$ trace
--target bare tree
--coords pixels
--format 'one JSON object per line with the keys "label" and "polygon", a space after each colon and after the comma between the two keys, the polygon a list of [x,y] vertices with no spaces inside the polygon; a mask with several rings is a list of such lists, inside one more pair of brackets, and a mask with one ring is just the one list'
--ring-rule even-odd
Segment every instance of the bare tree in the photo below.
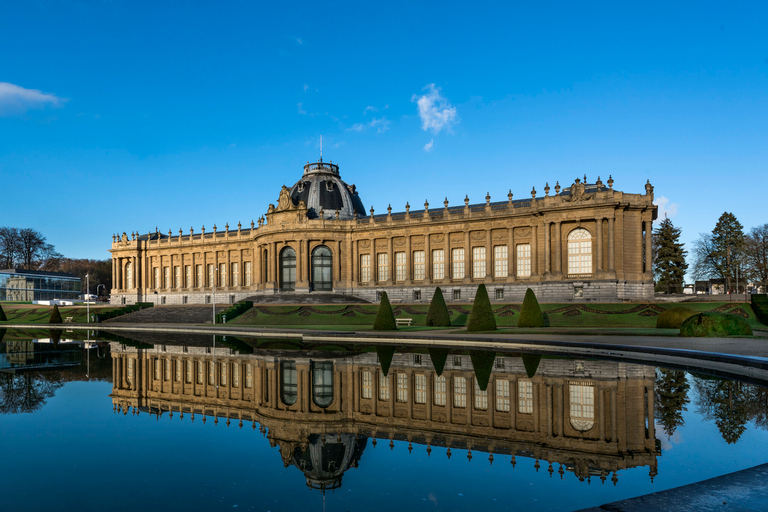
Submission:
{"label": "bare tree", "polygon": [[22,268],[27,269],[33,269],[35,262],[42,256],[43,250],[47,247],[45,235],[31,228],[18,229]]}
{"label": "bare tree", "polygon": [[0,227],[0,267],[8,269],[15,267],[20,255],[19,238],[19,231],[17,228],[5,227]]}
{"label": "bare tree", "polygon": [[747,276],[751,279],[762,283],[764,291],[768,289],[766,285],[768,282],[768,223],[761,226],[752,228],[745,238],[745,254],[744,263]]}

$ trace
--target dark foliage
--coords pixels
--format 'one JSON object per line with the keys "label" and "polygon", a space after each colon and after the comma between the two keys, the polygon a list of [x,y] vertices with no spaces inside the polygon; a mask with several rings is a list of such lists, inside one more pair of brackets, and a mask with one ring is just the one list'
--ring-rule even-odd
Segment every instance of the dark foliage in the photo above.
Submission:
{"label": "dark foliage", "polygon": [[656,377],[655,412],[655,419],[661,426],[668,439],[674,434],[677,428],[684,425],[683,411],[686,411],[689,400],[688,393],[690,386],[687,381],[686,373],[680,370],[658,369]]}
{"label": "dark foliage", "polygon": [[497,330],[497,327],[493,311],[485,285],[480,283],[477,290],[470,315],[467,324],[467,332],[476,332]]}
{"label": "dark foliage", "polygon": [[52,324],[59,324],[63,323],[63,320],[58,308],[58,305],[54,305],[49,319],[49,323]]}
{"label": "dark foliage", "polygon": [[542,358],[541,354],[523,354],[521,357],[528,377],[533,378],[536,372]]}
{"label": "dark foliage", "polygon": [[743,318],[736,315],[724,313],[701,313],[688,318],[682,323],[680,330],[680,336],[687,337],[713,337],[736,336],[752,336],[752,330],[748,322]]}
{"label": "dark foliage", "polygon": [[493,370],[493,366],[495,359],[495,352],[481,351],[470,351],[470,356],[474,370],[476,381],[480,390],[486,391]]}
{"label": "dark foliage", "polygon": [[216,314],[216,323],[224,323],[224,317],[226,316],[227,323],[228,322],[239,316],[253,307],[253,301],[239,301],[231,306],[226,310],[220,313]]}
{"label": "dark foliage", "polygon": [[723,279],[727,281],[726,292],[732,291],[731,281],[735,279],[737,269],[744,258],[745,238],[742,225],[731,212],[723,212],[711,234],[703,233],[695,243],[693,273],[698,279],[715,278]]}
{"label": "dark foliage", "polygon": [[380,305],[374,322],[373,329],[377,331],[397,330],[396,324],[393,312],[386,292],[383,292],[382,295]]}
{"label": "dark foliage", "polygon": [[442,375],[445,364],[449,353],[448,349],[437,348],[429,347],[428,350],[434,368],[438,376]]}
{"label": "dark foliage", "polygon": [[545,321],[541,309],[534,293],[532,289],[528,288],[525,295],[523,303],[521,308],[520,317],[518,321],[518,327],[545,327]]}
{"label": "dark foliage", "polygon": [[758,320],[762,323],[768,325],[768,295],[764,294],[753,294],[751,297],[751,302],[752,308]]}
{"label": "dark foliage", "polygon": [[684,278],[688,265],[685,258],[687,251],[683,248],[684,244],[679,241],[681,230],[673,225],[672,221],[665,217],[654,234],[655,252],[654,268],[656,281],[656,291],[667,293],[682,293]]}
{"label": "dark foliage", "polygon": [[389,369],[395,352],[395,346],[376,346],[376,351],[384,376],[388,376]]}
{"label": "dark foliage", "polygon": [[433,295],[426,318],[426,326],[446,327],[451,325],[450,315],[441,290],[438,286]]}
{"label": "dark foliage", "polygon": [[688,307],[682,306],[676,306],[662,312],[657,318],[656,328],[673,329],[679,329],[684,321],[698,312]]}
{"label": "dark foliage", "polygon": [[0,306],[0,321],[7,321],[7,317],[1,305]]}
{"label": "dark foliage", "polygon": [[96,322],[101,322],[120,316],[154,306],[154,303],[150,303],[138,302],[138,303],[113,310],[108,311],[99,313],[96,317]]}

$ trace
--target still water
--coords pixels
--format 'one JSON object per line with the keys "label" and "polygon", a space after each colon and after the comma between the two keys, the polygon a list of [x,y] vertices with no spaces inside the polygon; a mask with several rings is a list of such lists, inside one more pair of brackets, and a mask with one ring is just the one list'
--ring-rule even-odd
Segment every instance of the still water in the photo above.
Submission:
{"label": "still water", "polygon": [[202,337],[102,336],[86,342],[52,338],[32,339],[10,330],[0,342],[0,452],[5,463],[0,486],[0,510],[133,510],[146,507],[159,510],[469,510],[575,510],[679,486],[768,462],[768,391],[760,386],[712,377],[694,370],[666,369],[625,362],[513,353],[354,346],[299,347],[289,342]]}

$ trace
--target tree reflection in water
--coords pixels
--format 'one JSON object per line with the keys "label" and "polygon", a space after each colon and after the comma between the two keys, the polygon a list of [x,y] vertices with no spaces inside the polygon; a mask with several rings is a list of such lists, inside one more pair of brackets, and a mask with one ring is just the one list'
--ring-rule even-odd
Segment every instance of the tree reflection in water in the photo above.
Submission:
{"label": "tree reflection in water", "polygon": [[729,444],[736,443],[745,431],[747,422],[754,421],[755,425],[764,429],[768,429],[768,422],[766,417],[768,409],[768,389],[745,383],[714,378],[693,376],[694,387],[698,393],[697,405],[699,414],[708,420],[714,420],[724,440]]}
{"label": "tree reflection in water", "polygon": [[47,399],[53,397],[56,391],[63,386],[63,381],[59,372],[45,374],[29,372],[17,373],[9,373],[1,372],[0,377],[0,414],[9,414],[30,413],[41,409],[45,404]]}
{"label": "tree reflection in water", "polygon": [[687,394],[690,388],[685,371],[658,368],[656,372],[655,419],[669,439],[673,436],[677,428],[684,425],[683,411],[687,411],[687,404],[691,401]]}

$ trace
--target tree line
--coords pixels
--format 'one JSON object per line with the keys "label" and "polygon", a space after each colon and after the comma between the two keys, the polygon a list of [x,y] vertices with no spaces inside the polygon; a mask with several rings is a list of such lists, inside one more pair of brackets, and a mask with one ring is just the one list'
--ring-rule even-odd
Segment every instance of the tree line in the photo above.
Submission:
{"label": "tree line", "polygon": [[[746,291],[748,281],[762,285],[764,290],[768,279],[768,224],[754,227],[745,235],[743,226],[733,213],[723,212],[711,233],[701,233],[699,238],[694,242],[690,265],[693,277],[698,280],[721,279],[725,284],[725,292],[739,293]],[[666,217],[653,232],[654,272],[656,291],[670,293],[682,293],[685,273],[690,266],[686,258],[688,252],[680,241],[681,230]]]}
{"label": "tree line", "polygon": [[[111,260],[75,259],[66,257],[57,251],[53,245],[47,242],[46,237],[40,232],[30,228],[0,227],[0,268],[7,269],[33,270],[69,273],[81,278],[83,293],[108,295],[112,286]],[[90,289],[86,290],[87,281],[90,285]]]}

